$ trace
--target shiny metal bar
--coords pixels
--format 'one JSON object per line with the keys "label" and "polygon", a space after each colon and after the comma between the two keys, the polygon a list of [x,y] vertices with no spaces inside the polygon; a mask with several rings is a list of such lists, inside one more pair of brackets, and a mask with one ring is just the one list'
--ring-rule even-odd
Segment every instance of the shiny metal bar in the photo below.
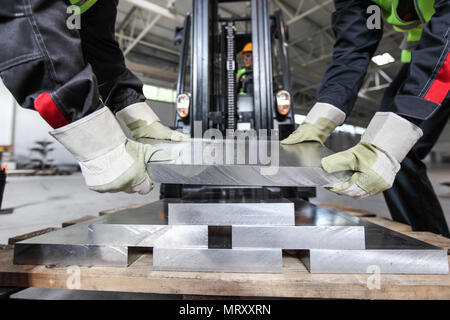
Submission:
{"label": "shiny metal bar", "polygon": [[[380,266],[380,273],[407,273],[444,274],[448,272],[448,258],[445,250],[338,211],[322,209],[302,200],[295,200],[295,221],[298,231],[280,232],[277,228],[294,228],[290,226],[254,226],[254,228],[275,228],[266,234],[263,229],[249,230],[250,226],[240,226],[242,232],[253,233],[260,238],[256,245],[288,247],[292,245],[281,241],[306,241],[299,247],[305,247],[305,242],[310,241],[310,250],[302,250],[302,258],[314,273],[334,273],[375,272],[366,270],[371,265]],[[126,210],[92,220],[20,242],[15,245],[15,264],[29,264],[103,266],[127,266],[146,249],[153,247],[169,247],[173,249],[198,248],[208,250],[207,226],[168,226],[168,208],[169,200],[162,200],[139,208]],[[349,250],[333,247],[339,240],[344,245],[345,239],[339,236],[340,232],[346,233],[345,227],[350,229],[364,227],[366,250],[356,249]],[[233,234],[233,244],[238,251],[244,248],[236,248],[236,240],[243,242],[237,244],[250,246],[257,239],[241,233],[240,238]],[[109,234],[89,235],[89,225],[93,225],[90,230]],[[220,259],[211,253],[202,259]],[[304,232],[310,232],[312,237],[317,236],[313,242]],[[313,233],[311,227],[320,228]],[[283,239],[285,233],[292,238]],[[222,253],[230,249],[218,249]],[[90,244],[90,239],[97,239]],[[208,198],[216,199],[208,194]],[[332,230],[337,233],[327,233]],[[335,242],[329,239],[335,237]],[[259,248],[245,248],[250,250]],[[323,237],[318,237],[323,232]]]}
{"label": "shiny metal bar", "polygon": [[325,226],[321,227],[303,226],[292,227],[254,226],[233,226],[232,231],[233,247],[279,248],[296,250],[305,249],[346,249],[350,250],[359,249],[365,250],[365,242],[364,227],[360,226],[347,227],[347,226],[334,227]]}
{"label": "shiny metal bar", "polygon": [[188,271],[211,272],[240,272],[263,273],[282,273],[282,249],[249,249],[245,248],[233,249],[212,249],[195,247],[187,248],[178,248],[156,247],[153,250],[153,269],[159,271]]}
{"label": "shiny metal bar", "polygon": [[[276,248],[297,250],[304,249],[345,249],[352,250],[365,248],[364,226],[337,227],[323,226],[319,227],[305,226],[288,227],[284,226],[233,226],[231,230],[232,248],[246,247],[251,248]],[[191,226],[187,225],[169,226],[110,225],[106,224],[98,224],[89,226],[89,243],[97,245],[116,245],[148,248],[158,246],[173,247],[206,246],[210,243],[215,243],[221,239],[211,239],[207,225]]]}
{"label": "shiny metal bar", "polygon": [[366,250],[338,250],[314,249],[307,251],[302,251],[301,258],[311,273],[376,273],[399,274],[448,274],[449,269],[448,262],[447,250],[437,247],[402,234],[370,223],[360,219],[360,223],[364,225],[366,238]]}
{"label": "shiny metal bar", "polygon": [[328,174],[321,168],[321,159],[332,154],[332,151],[318,143],[306,143],[288,146],[261,140],[252,142],[247,141],[237,143],[233,143],[226,140],[206,140],[195,139],[185,143],[173,143],[148,140],[148,142],[162,148],[171,153],[174,160],[167,162],[153,162],[148,164],[148,170],[154,181],[162,183],[206,185],[247,186],[288,186],[299,187],[332,186],[347,181],[350,177],[349,173]]}
{"label": "shiny metal bar", "polygon": [[127,267],[143,254],[141,249],[124,246],[104,246],[80,244],[51,244],[27,243],[29,244],[20,243],[14,247],[14,264],[25,265],[42,265],[73,266],[71,265],[82,266],[125,267]]}
{"label": "shiny metal bar", "polygon": [[116,245],[149,248],[159,245],[171,246],[175,247],[180,246],[204,246],[208,244],[208,226],[188,226],[146,225],[132,225],[110,224],[95,224],[89,226],[89,244],[109,246],[107,245]]}
{"label": "shiny metal bar", "polygon": [[248,225],[289,225],[293,226],[295,223],[295,214],[294,203],[285,199],[281,199],[277,201],[268,200],[259,202],[246,201],[246,202],[218,202],[213,201],[209,202],[190,202],[168,203],[168,221],[169,225],[208,225],[215,226]]}
{"label": "shiny metal bar", "polygon": [[303,253],[302,260],[305,264],[311,273],[320,274],[320,273],[329,274],[350,273],[355,274],[372,274],[376,273],[385,274],[448,274],[449,271],[447,250],[411,250],[403,249],[381,250],[313,250],[315,249]]}

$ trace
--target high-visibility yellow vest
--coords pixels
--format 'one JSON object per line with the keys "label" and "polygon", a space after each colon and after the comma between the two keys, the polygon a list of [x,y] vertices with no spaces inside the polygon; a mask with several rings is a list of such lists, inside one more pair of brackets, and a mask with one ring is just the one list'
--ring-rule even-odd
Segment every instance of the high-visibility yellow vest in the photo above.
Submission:
{"label": "high-visibility yellow vest", "polygon": [[[241,78],[243,80],[247,78],[247,75],[245,73],[250,70],[246,67],[243,67],[237,71],[236,77],[239,79]],[[247,93],[245,92],[243,86],[240,90],[239,94],[242,95],[246,95]]]}
{"label": "high-visibility yellow vest", "polygon": [[[98,0],[70,0],[70,1],[72,5],[76,5],[80,7],[80,11],[81,15],[83,13],[93,6],[97,1]],[[111,0],[106,0],[109,1]]]}
{"label": "high-visibility yellow vest", "polygon": [[404,5],[406,0],[371,0],[380,6],[383,12],[385,18],[388,23],[392,24],[395,30],[405,33],[405,41],[401,44],[402,54],[402,62],[411,62],[411,50],[417,46],[421,38],[425,24],[429,22],[435,12],[434,5],[435,0],[413,0],[413,2],[418,19],[407,21],[402,20],[398,12],[402,5]]}

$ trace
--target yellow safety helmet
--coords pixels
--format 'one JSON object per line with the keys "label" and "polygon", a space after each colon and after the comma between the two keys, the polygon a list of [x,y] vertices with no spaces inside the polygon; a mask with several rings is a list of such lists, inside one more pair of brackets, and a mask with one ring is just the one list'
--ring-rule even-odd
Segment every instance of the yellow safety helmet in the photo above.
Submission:
{"label": "yellow safety helmet", "polygon": [[244,55],[246,53],[254,51],[252,49],[252,42],[250,42],[246,44],[243,49],[240,53],[240,55]]}

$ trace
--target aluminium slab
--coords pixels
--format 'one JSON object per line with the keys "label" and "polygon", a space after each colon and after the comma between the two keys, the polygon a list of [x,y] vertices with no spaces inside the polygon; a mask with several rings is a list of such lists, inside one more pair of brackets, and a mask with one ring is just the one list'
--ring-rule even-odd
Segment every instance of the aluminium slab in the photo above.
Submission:
{"label": "aluminium slab", "polygon": [[[94,245],[89,243],[88,228],[89,224],[123,225],[130,224],[134,226],[159,225],[167,226],[168,220],[168,200],[162,200],[139,208],[126,210],[92,220],[40,236],[20,242],[15,245],[15,255],[19,258],[14,262],[20,264],[83,265],[87,266],[96,265],[99,253],[103,262],[107,261],[109,265],[124,266],[129,264],[132,259],[130,253],[117,255],[114,251],[117,246],[122,253],[125,248],[132,249],[146,249],[144,239],[141,244],[142,248],[125,245],[113,244]],[[295,200],[295,226],[332,227],[337,226],[350,227],[361,226],[365,228],[365,240],[366,250],[360,252],[368,257],[358,272],[362,272],[371,263],[381,265],[381,272],[400,273],[445,273],[448,267],[448,262],[446,250],[429,245],[423,242],[406,236],[338,211],[322,209],[302,200]],[[355,272],[354,268],[360,250],[316,251],[322,249],[312,249],[308,251],[305,259],[311,255],[313,259],[311,272],[341,273],[346,272]],[[398,264],[395,260],[395,256],[405,255],[409,259],[401,258],[406,263]],[[427,255],[431,256],[428,266],[424,267],[425,263],[421,263]],[[321,261],[329,261],[321,265],[328,267],[318,269],[317,258]],[[397,269],[388,269],[383,266],[395,265]],[[341,258],[340,263],[335,263],[332,257]],[[106,251],[98,251],[104,246]],[[347,266],[345,270],[337,266]],[[121,257],[120,262],[115,258]],[[146,244],[149,248],[151,243]]]}
{"label": "aluminium slab", "polygon": [[369,273],[392,274],[448,274],[449,270],[448,263],[448,256],[446,250],[401,249],[341,250],[312,250],[303,253],[302,260],[310,272],[316,274],[364,274]]}
{"label": "aluminium slab", "polygon": [[154,247],[153,252],[153,269],[156,271],[187,271],[210,272],[240,272],[263,273],[282,273],[282,249],[258,249],[254,248],[220,249],[212,249],[195,247],[187,248]]}
{"label": "aluminium slab", "polygon": [[168,221],[169,225],[209,225],[213,226],[234,225],[280,225],[293,226],[295,223],[295,214],[294,203],[285,199],[269,200],[255,202],[257,201],[225,202],[211,201],[199,202],[181,201],[168,204]]}
{"label": "aluminium slab", "polygon": [[375,272],[393,274],[448,274],[449,270],[448,261],[447,250],[442,249],[405,235],[367,222],[362,222],[365,224],[366,242],[366,250],[339,250],[315,249],[301,252],[302,260],[310,271],[312,273],[373,273]]}
{"label": "aluminium slab", "polygon": [[321,166],[321,159],[332,154],[332,151],[318,143],[306,143],[295,145],[281,145],[278,141],[274,144],[270,141],[261,140],[254,143],[247,141],[240,143],[230,143],[226,140],[212,140],[192,139],[191,141],[182,143],[174,143],[148,140],[148,142],[169,152],[175,160],[163,162],[153,162],[148,164],[148,171],[154,181],[160,183],[194,185],[251,186],[321,187],[332,186],[347,181],[351,175],[347,172],[332,174],[325,172]]}
{"label": "aluminium slab", "polygon": [[341,249],[354,250],[356,249],[365,250],[365,240],[364,227],[360,226],[296,226],[292,227],[286,226],[233,226],[232,231],[233,247],[279,248],[295,250],[304,249]]}
{"label": "aluminium slab", "polygon": [[161,245],[177,247],[178,246],[205,246],[208,242],[208,226],[179,226],[157,225],[134,225],[112,224],[95,224],[89,226],[89,243],[97,245],[115,245],[151,248],[155,246]]}
{"label": "aluminium slab", "polygon": [[29,244],[22,244],[14,248],[14,264],[23,265],[72,266],[80,266],[123,267],[127,267],[140,257],[144,251],[140,248],[136,248],[124,246],[118,246],[110,245],[106,246],[82,244],[57,244],[59,243],[35,244],[31,243]]}

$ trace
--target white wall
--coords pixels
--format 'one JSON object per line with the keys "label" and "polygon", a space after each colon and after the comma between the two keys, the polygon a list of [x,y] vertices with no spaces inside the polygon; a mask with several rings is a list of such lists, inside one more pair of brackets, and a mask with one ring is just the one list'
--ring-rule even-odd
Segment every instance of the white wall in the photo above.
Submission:
{"label": "white wall", "polygon": [[14,100],[13,98],[0,79],[0,145],[12,145],[12,133],[11,129],[12,125],[13,111]]}
{"label": "white wall", "polygon": [[[22,163],[27,161],[32,155],[30,150],[34,145],[35,141],[42,140],[55,141],[53,146],[55,150],[52,152],[51,157],[58,164],[75,164],[76,162],[73,156],[63,147],[50,136],[48,132],[52,129],[40,116],[36,111],[26,109],[19,107],[12,96],[0,81],[0,144],[9,145],[14,143],[14,155],[16,160]],[[15,131],[14,142],[12,141],[11,132],[13,113],[14,108],[16,111]]]}

